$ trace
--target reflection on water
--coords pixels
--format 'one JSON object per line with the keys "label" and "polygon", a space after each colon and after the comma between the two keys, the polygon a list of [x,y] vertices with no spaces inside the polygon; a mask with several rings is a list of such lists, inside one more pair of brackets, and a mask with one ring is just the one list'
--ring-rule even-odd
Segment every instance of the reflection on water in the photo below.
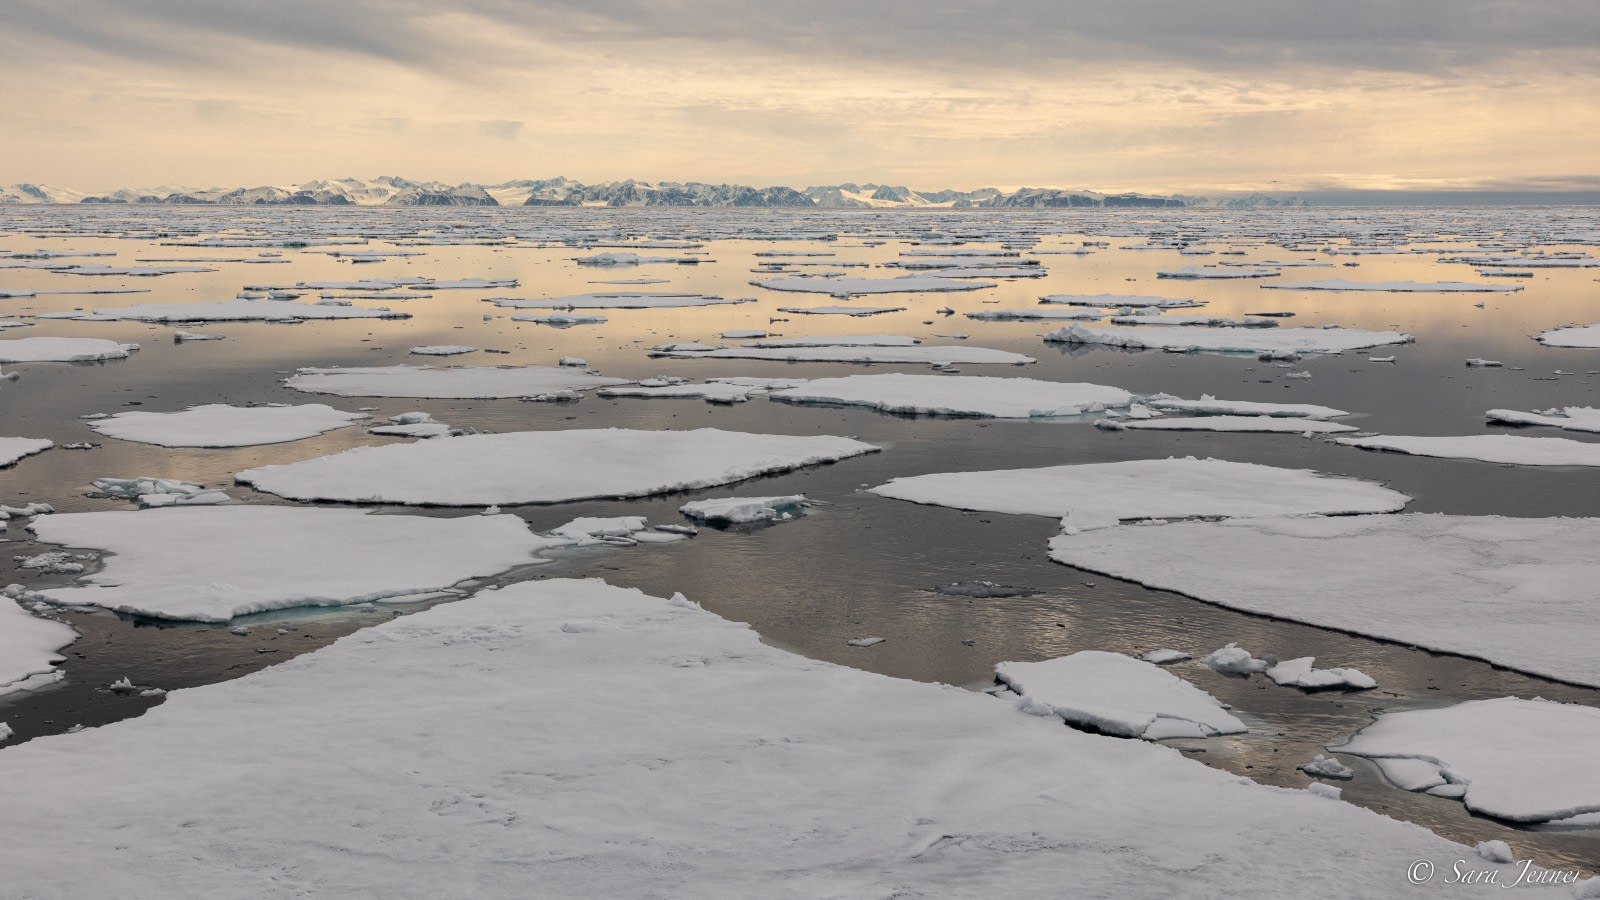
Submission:
{"label": "reflection on water", "polygon": [[[1376,708],[1392,711],[1511,694],[1600,705],[1600,694],[1466,660],[1230,611],[1050,563],[1045,553],[1053,521],[914,506],[859,491],[902,475],[1191,455],[1314,469],[1382,481],[1415,498],[1412,511],[1525,516],[1599,515],[1600,471],[1515,467],[1360,452],[1294,436],[1098,431],[1085,424],[899,417],[756,400],[728,408],[696,401],[585,398],[577,403],[322,398],[288,391],[280,382],[298,366],[441,364],[406,352],[411,346],[457,343],[507,352],[453,357],[444,364],[550,364],[576,355],[608,376],[820,376],[925,369],[921,367],[649,359],[648,346],[751,328],[793,335],[888,333],[1013,350],[1039,359],[1028,368],[965,366],[964,372],[1110,384],[1136,392],[1323,404],[1353,411],[1359,428],[1405,434],[1482,434],[1485,409],[1591,405],[1600,352],[1543,348],[1526,336],[1559,323],[1600,321],[1593,269],[1539,269],[1519,294],[1358,294],[1263,291],[1255,280],[1190,282],[1156,278],[1156,270],[1221,259],[1322,258],[1334,267],[1286,269],[1282,280],[1475,280],[1470,268],[1436,262],[1436,254],[1330,255],[1284,249],[1273,241],[1414,240],[1413,246],[1463,252],[1501,236],[1545,240],[1542,250],[1584,249],[1574,236],[1596,233],[1593,213],[1574,211],[987,212],[774,214],[721,211],[11,210],[0,210],[0,247],[116,251],[119,266],[140,258],[250,258],[276,251],[288,264],[215,263],[216,273],[106,279],[0,267],[0,289],[149,288],[145,294],[0,299],[0,314],[226,299],[245,285],[413,276],[518,278],[516,291],[439,291],[428,299],[352,302],[407,310],[412,320],[204,325],[227,340],[174,345],[171,326],[45,320],[0,336],[95,336],[143,344],[132,359],[99,365],[15,364],[21,380],[0,383],[0,434],[97,443],[90,451],[53,450],[0,471],[0,503],[47,501],[63,512],[126,508],[123,502],[83,496],[94,477],[147,475],[204,482],[252,502],[282,502],[231,484],[234,471],[392,441],[352,427],[288,444],[226,450],[170,450],[98,437],[77,417],[133,409],[164,411],[207,402],[323,402],[384,416],[420,409],[453,426],[498,431],[620,426],[849,435],[885,446],[886,452],[728,487],[649,499],[509,508],[542,531],[581,515],[647,515],[653,523],[679,522],[678,505],[711,495],[803,493],[826,504],[782,525],[710,529],[682,544],[580,553],[512,577],[598,576],[664,596],[679,590],[776,644],[822,660],[908,678],[984,688],[999,660],[1040,660],[1088,648],[1135,653],[1165,645],[1200,655],[1233,640],[1255,652],[1358,667],[1380,681],[1375,692],[1312,694],[1182,664],[1173,670],[1224,700],[1253,727],[1248,735],[1175,743],[1196,758],[1270,784],[1306,785],[1295,767],[1367,723]],[[104,691],[115,678],[172,689],[236,677],[426,604],[278,613],[241,620],[252,632],[68,612],[85,637],[70,648],[61,686],[0,701],[0,714],[23,739],[136,714],[159,700]],[[1301,360],[1309,380],[1251,357],[1127,352],[1043,344],[1044,323],[973,321],[964,312],[1031,305],[1045,293],[1119,293],[1202,298],[1217,315],[1287,310],[1283,327],[1331,325],[1409,331],[1419,342],[1380,351],[1396,364],[1368,364],[1366,352]],[[1019,241],[1050,250],[1109,240],[1092,255],[1040,255],[1050,275],[976,292],[882,296],[908,311],[864,318],[785,316],[778,306],[836,304],[822,295],[780,294],[748,285],[770,250],[836,253],[835,261],[880,264],[936,234]],[[1548,865],[1600,868],[1597,832],[1532,833],[1467,815],[1459,803],[1390,789],[1365,761],[1342,758],[1359,771],[1344,797],[1468,842],[1499,836]],[[651,288],[757,298],[757,303],[673,310],[601,310],[609,322],[563,329],[514,322],[485,295],[540,297],[639,287],[591,282],[641,277],[669,279]],[[424,255],[352,266],[313,248],[163,247],[174,235],[372,235],[371,250],[413,233],[496,243],[405,246]],[[616,269],[577,267],[571,259],[597,251],[560,243],[575,230],[606,238],[693,238],[705,242],[705,263]],[[975,598],[934,593],[935,584],[989,579],[1037,591],[1028,596]],[[1180,236],[1247,257],[1183,257],[1176,250],[1120,251],[1122,245]],[[15,570],[10,555],[35,551],[16,527],[10,552],[0,553],[0,583],[63,581]],[[792,231],[839,235],[836,240],[763,241],[748,235]],[[1501,359],[1503,369],[1466,369],[1467,357]],[[889,639],[865,650],[844,643],[867,635]],[[848,268],[850,275],[888,276],[899,270]]]}

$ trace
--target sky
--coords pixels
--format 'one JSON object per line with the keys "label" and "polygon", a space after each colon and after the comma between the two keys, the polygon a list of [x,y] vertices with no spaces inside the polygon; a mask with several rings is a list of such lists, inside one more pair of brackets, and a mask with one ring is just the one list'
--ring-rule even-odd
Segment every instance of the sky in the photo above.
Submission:
{"label": "sky", "polygon": [[628,178],[803,187],[848,181],[900,184],[922,189],[1032,186],[1195,193],[1338,190],[1600,190],[1600,1],[1568,0],[809,0],[805,3],[661,0],[0,0],[0,183],[35,182],[100,192],[122,187],[289,185],[317,178],[392,175],[457,183],[565,176],[589,183]]}

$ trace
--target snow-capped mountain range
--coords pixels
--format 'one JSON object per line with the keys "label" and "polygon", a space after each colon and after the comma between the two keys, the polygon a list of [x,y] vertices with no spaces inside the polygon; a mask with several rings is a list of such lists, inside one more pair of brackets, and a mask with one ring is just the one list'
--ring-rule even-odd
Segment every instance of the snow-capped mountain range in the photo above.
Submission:
{"label": "snow-capped mountain range", "polygon": [[196,189],[171,185],[145,189],[124,189],[98,194],[30,183],[0,185],[0,203],[23,204],[127,203],[132,204],[364,206],[571,206],[608,207],[671,206],[829,208],[1110,207],[1158,207],[1225,204],[1196,197],[1166,197],[1129,193],[1109,195],[1091,191],[1028,187],[1007,193],[997,189],[917,191],[901,186],[850,183],[797,189],[781,186],[759,188],[741,185],[627,180],[588,185],[563,177],[539,180],[517,180],[487,185],[413,181],[391,175],[365,180],[353,178],[309,181],[299,185]]}

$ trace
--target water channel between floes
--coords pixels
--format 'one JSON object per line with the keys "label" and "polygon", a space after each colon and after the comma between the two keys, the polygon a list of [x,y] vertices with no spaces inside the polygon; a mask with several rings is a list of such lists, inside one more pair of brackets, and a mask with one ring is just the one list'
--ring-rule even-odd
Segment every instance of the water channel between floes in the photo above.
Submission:
{"label": "water channel between floes", "polygon": [[[162,412],[200,403],[321,402],[384,416],[421,409],[454,426],[496,431],[620,427],[849,435],[884,447],[881,453],[703,491],[635,500],[506,507],[542,531],[580,516],[646,515],[655,524],[680,523],[679,505],[703,497],[803,493],[820,503],[801,518],[773,525],[708,528],[681,544],[581,550],[505,578],[597,577],[664,597],[678,590],[722,616],[749,623],[769,643],[814,658],[906,678],[988,688],[998,661],[1046,659],[1088,649],[1134,653],[1170,646],[1198,656],[1232,641],[1260,654],[1359,668],[1379,681],[1375,691],[1310,693],[1181,663],[1171,670],[1218,697],[1251,726],[1248,735],[1168,742],[1195,759],[1269,784],[1302,787],[1310,780],[1295,768],[1372,721],[1373,715],[1511,695],[1600,706],[1600,691],[1535,678],[1473,660],[1237,612],[1052,563],[1045,552],[1054,520],[927,507],[881,498],[861,489],[904,475],[1195,455],[1324,471],[1380,481],[1414,498],[1409,511],[1518,516],[1596,516],[1600,470],[1518,467],[1363,452],[1297,436],[1099,431],[1082,422],[893,417],[859,409],[796,406],[757,399],[730,407],[693,400],[585,399],[571,403],[311,397],[285,389],[280,380],[299,366],[419,364],[410,346],[451,343],[509,351],[449,359],[458,364],[547,364],[576,355],[606,375],[823,377],[926,367],[648,359],[646,347],[675,340],[712,342],[725,329],[767,329],[788,334],[907,334],[931,343],[967,343],[1037,356],[1031,367],[964,366],[965,373],[1093,382],[1149,393],[1324,404],[1357,412],[1359,428],[1406,434],[1480,434],[1485,409],[1593,405],[1600,351],[1545,349],[1527,334],[1567,322],[1599,319],[1592,270],[1540,270],[1520,295],[1323,294],[1261,290],[1256,283],[1180,283],[1154,277],[1155,269],[1195,262],[1173,250],[1118,250],[1136,239],[1083,230],[1069,213],[1020,219],[947,213],[943,217],[838,215],[838,241],[709,241],[707,263],[596,272],[573,265],[570,246],[419,246],[425,255],[354,267],[317,252],[283,249],[287,264],[216,264],[217,272],[103,280],[150,293],[106,296],[50,295],[0,301],[0,315],[230,297],[246,284],[413,275],[519,278],[516,291],[452,291],[390,305],[414,314],[412,320],[203,326],[227,340],[174,345],[168,325],[47,321],[5,334],[91,336],[141,343],[132,359],[92,365],[8,364],[22,378],[0,384],[4,434],[54,439],[58,448],[0,471],[0,503],[50,502],[60,512],[126,508],[122,501],[84,496],[95,477],[149,475],[207,483],[253,504],[284,501],[231,484],[235,471],[389,441],[352,427],[293,443],[226,450],[171,450],[94,436],[78,417],[135,408]],[[239,677],[427,604],[380,604],[332,610],[286,610],[208,626],[73,610],[61,614],[84,635],[64,651],[66,678],[52,688],[0,697],[0,715],[20,741],[137,715],[162,699],[110,692],[116,678],[171,690]],[[1374,365],[1363,351],[1298,361],[1304,380],[1254,358],[1046,346],[1043,324],[974,322],[964,312],[1033,305],[1040,294],[1105,292],[1199,297],[1210,314],[1295,311],[1285,324],[1400,329],[1418,343],[1374,351],[1397,362]],[[783,316],[776,307],[826,302],[824,297],[776,294],[746,285],[764,250],[834,252],[838,259],[881,263],[912,247],[911,231],[965,222],[977,236],[1014,232],[1022,220],[1038,228],[1041,248],[1111,240],[1091,256],[1042,255],[1050,274],[970,293],[891,295],[907,311],[868,318]],[[1497,837],[1546,866],[1600,871],[1600,830],[1536,831],[1469,815],[1457,801],[1395,790],[1363,759],[1340,757],[1358,770],[1343,797],[1468,844]],[[163,246],[158,235],[123,240],[107,234],[159,218],[209,235],[232,225],[225,211],[100,213],[7,211],[0,246],[113,250],[119,265],[141,257],[238,257],[240,252]],[[479,302],[486,295],[555,296],[594,290],[593,279],[669,278],[660,288],[758,297],[759,303],[680,310],[604,310],[608,323],[562,330],[510,321],[510,311]],[[1345,256],[1305,277],[1444,280],[1471,274],[1423,255]],[[583,210],[583,218],[667,238],[706,219]],[[71,577],[19,571],[11,557],[40,551],[15,525],[0,559],[0,583],[65,584]],[[572,222],[572,216],[443,212],[468,228]],[[977,598],[935,592],[936,585],[982,580],[1028,589],[1025,596]],[[392,221],[361,211],[283,219],[306,231]],[[0,270],[0,288],[63,288],[66,277],[32,269]],[[1289,252],[1255,236],[1206,242],[1280,260]],[[1099,219],[1150,232],[1180,218],[1168,212]],[[784,219],[721,214],[709,221],[780,227]],[[1443,232],[1445,211],[1411,213]],[[1465,368],[1467,357],[1494,357],[1502,368]],[[864,650],[845,643],[864,635],[888,639]],[[60,449],[75,440],[99,445],[89,452]],[[80,233],[31,231],[41,221]],[[477,510],[405,510],[450,517]]]}

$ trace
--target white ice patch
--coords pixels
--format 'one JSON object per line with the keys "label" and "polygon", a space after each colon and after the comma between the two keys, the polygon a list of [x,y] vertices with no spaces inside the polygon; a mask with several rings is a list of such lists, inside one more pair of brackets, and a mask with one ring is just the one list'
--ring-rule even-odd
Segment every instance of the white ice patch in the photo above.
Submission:
{"label": "white ice patch", "polygon": [[435,356],[451,356],[477,352],[478,348],[464,345],[429,345],[410,348],[409,353],[414,355]]}
{"label": "white ice patch", "polygon": [[1201,431],[1247,433],[1279,433],[1318,434],[1352,432],[1358,430],[1355,426],[1312,419],[1265,416],[1241,416],[1215,415],[1209,416],[1163,418],[1119,423],[1123,429],[1144,430]]}
{"label": "white ice patch", "polygon": [[1064,294],[1053,294],[1041,297],[1039,303],[1083,307],[1097,307],[1105,309],[1114,309],[1123,307],[1168,309],[1193,308],[1206,305],[1203,301],[1185,298],[1172,298],[1137,295],[1100,294],[1096,295]]}
{"label": "white ice patch", "polygon": [[908,336],[907,335],[870,335],[818,336],[787,338],[775,338],[755,341],[742,346],[752,348],[832,347],[846,346],[867,347],[901,347],[921,344],[920,340]]}
{"label": "white ice patch", "polygon": [[1357,669],[1351,668],[1314,669],[1315,657],[1303,657],[1278,663],[1265,671],[1266,676],[1276,684],[1303,688],[1309,690],[1336,689],[1371,689],[1377,687],[1377,682]]}
{"label": "white ice patch", "polygon": [[804,495],[738,498],[715,498],[691,502],[679,507],[680,513],[701,522],[739,524],[770,521],[783,521],[803,515],[805,508],[810,505]]}
{"label": "white ice patch", "polygon": [[1162,270],[1157,272],[1158,278],[1199,280],[1212,279],[1237,279],[1273,277],[1282,274],[1278,270],[1269,268],[1253,268],[1238,266],[1230,267],[1188,266],[1173,270]]}
{"label": "white ice patch", "polygon": [[823,306],[806,308],[788,307],[779,307],[778,311],[783,313],[809,315],[842,315],[854,317],[862,317],[904,311],[905,307],[838,306],[837,306]]}
{"label": "white ice patch", "polygon": [[1018,418],[1073,416],[1102,411],[1109,407],[1127,407],[1134,397],[1120,388],[1084,383],[1057,383],[1026,378],[893,374],[814,379],[800,386],[772,393],[770,399],[797,404],[848,406],[861,406],[887,413]]}
{"label": "white ice patch", "polygon": [[1020,365],[1037,362],[1034,358],[1007,351],[966,345],[946,346],[915,345],[878,347],[814,346],[779,348],[756,348],[752,347],[724,348],[706,351],[679,351],[660,353],[668,358],[687,359],[753,359],[798,362],[999,364]]}
{"label": "white ice patch", "polygon": [[1501,409],[1489,410],[1486,414],[1487,420],[1492,423],[1526,426],[1549,426],[1576,432],[1600,432],[1600,410],[1592,407],[1564,407],[1535,412],[1524,412]]}
{"label": "white ice patch", "polygon": [[358,396],[440,399],[486,399],[529,396],[626,384],[629,380],[593,375],[566,367],[514,366],[428,367],[399,365],[385,367],[303,368],[285,382],[288,387],[304,392],[351,397]]}
{"label": "white ice patch", "polygon": [[134,411],[121,413],[90,422],[89,427],[101,434],[114,438],[169,447],[194,447],[217,448],[250,446],[294,441],[348,426],[370,417],[366,414],[345,412],[322,404],[239,407],[222,404],[207,404],[172,413]]}
{"label": "white ice patch", "polygon": [[842,437],[765,435],[704,428],[691,431],[656,431],[597,429],[469,435],[452,439],[356,448],[317,459],[245,470],[236,476],[240,482],[287,498],[425,505],[474,506],[561,502],[580,499],[631,497],[731,483],[758,475],[838,460],[878,450],[872,445]]}
{"label": "white ice patch", "polygon": [[1223,709],[1217,699],[1156,665],[1120,654],[1100,651],[1084,651],[1040,662],[1000,662],[996,667],[997,677],[1022,697],[1018,705],[1032,712],[1042,706],[1073,725],[1121,737],[1140,737],[1151,740],[1175,737],[1203,738],[1218,734],[1244,733],[1245,724]]}
{"label": "white ice patch", "polygon": [[438,422],[426,411],[413,411],[388,417],[391,424],[375,426],[368,429],[369,433],[379,435],[424,438],[442,437],[456,433],[456,429],[445,423]]}
{"label": "white ice patch", "polygon": [[892,278],[845,277],[833,278],[802,277],[756,280],[749,282],[753,285],[777,291],[821,293],[839,297],[889,293],[969,291],[996,287],[994,283],[947,279],[932,275],[908,275]]}
{"label": "white ice patch", "polygon": [[40,453],[53,447],[54,443],[47,439],[42,439],[15,437],[0,437],[0,468],[11,466],[24,457]]}
{"label": "white ice patch", "polygon": [[125,344],[110,340],[94,338],[31,337],[18,339],[0,340],[0,363],[55,362],[84,362],[126,358],[138,348],[138,344]]}
{"label": "white ice patch", "polygon": [[1311,777],[1341,780],[1354,779],[1354,770],[1335,759],[1318,753],[1311,763],[1303,764],[1297,767]]}
{"label": "white ice patch", "polygon": [[753,298],[726,298],[695,293],[629,292],[606,292],[564,296],[553,298],[486,298],[485,302],[508,308],[568,310],[583,309],[662,309],[748,303],[754,302]]}
{"label": "white ice patch", "polygon": [[0,595],[0,697],[10,692],[54,682],[59,676],[56,664],[65,658],[57,651],[73,642],[78,636],[76,630],[64,623],[34,614],[9,597]]}
{"label": "white ice patch", "polygon": [[1414,341],[1410,335],[1391,331],[1379,332],[1354,329],[1282,328],[1143,329],[1131,326],[1091,326],[1073,325],[1043,336],[1047,342],[1073,344],[1099,344],[1135,349],[1159,349],[1171,352],[1272,353],[1335,353],[1384,345],[1408,343]]}
{"label": "white ice patch", "polygon": [[1388,451],[1420,456],[1476,460],[1494,463],[1535,466],[1600,466],[1600,444],[1553,437],[1528,437],[1513,435],[1496,434],[1491,435],[1441,436],[1379,436],[1363,438],[1334,438],[1335,443],[1364,449]]}
{"label": "white ice patch", "polygon": [[1548,346],[1591,349],[1600,348],[1600,323],[1581,326],[1568,326],[1543,332],[1535,336],[1536,340]]}
{"label": "white ice patch", "polygon": [[234,298],[215,302],[167,304],[146,304],[71,313],[47,314],[39,318],[76,319],[92,321],[126,320],[156,323],[253,321],[278,322],[342,319],[402,319],[411,317],[409,313],[392,311],[387,309],[356,307],[340,301],[331,301],[308,304],[284,300]]}
{"label": "white ice patch", "polygon": [[1245,676],[1264,671],[1272,665],[1270,661],[1253,657],[1251,653],[1232,642],[1198,660],[1200,663],[1216,671],[1228,674]]}
{"label": "white ice patch", "polygon": [[1209,395],[1202,395],[1200,400],[1185,400],[1170,396],[1162,395],[1147,398],[1145,402],[1148,407],[1164,411],[1189,413],[1195,415],[1268,416],[1295,417],[1318,419],[1334,418],[1349,415],[1347,411],[1311,404],[1290,404],[1266,402],[1219,400]]}
{"label": "white ice patch", "polygon": [[1514,292],[1523,290],[1521,285],[1502,285],[1461,282],[1433,282],[1429,283],[1405,281],[1361,282],[1335,278],[1315,281],[1292,283],[1281,282],[1265,284],[1260,287],[1271,289],[1314,291],[1421,292],[1453,293],[1466,292]]}

